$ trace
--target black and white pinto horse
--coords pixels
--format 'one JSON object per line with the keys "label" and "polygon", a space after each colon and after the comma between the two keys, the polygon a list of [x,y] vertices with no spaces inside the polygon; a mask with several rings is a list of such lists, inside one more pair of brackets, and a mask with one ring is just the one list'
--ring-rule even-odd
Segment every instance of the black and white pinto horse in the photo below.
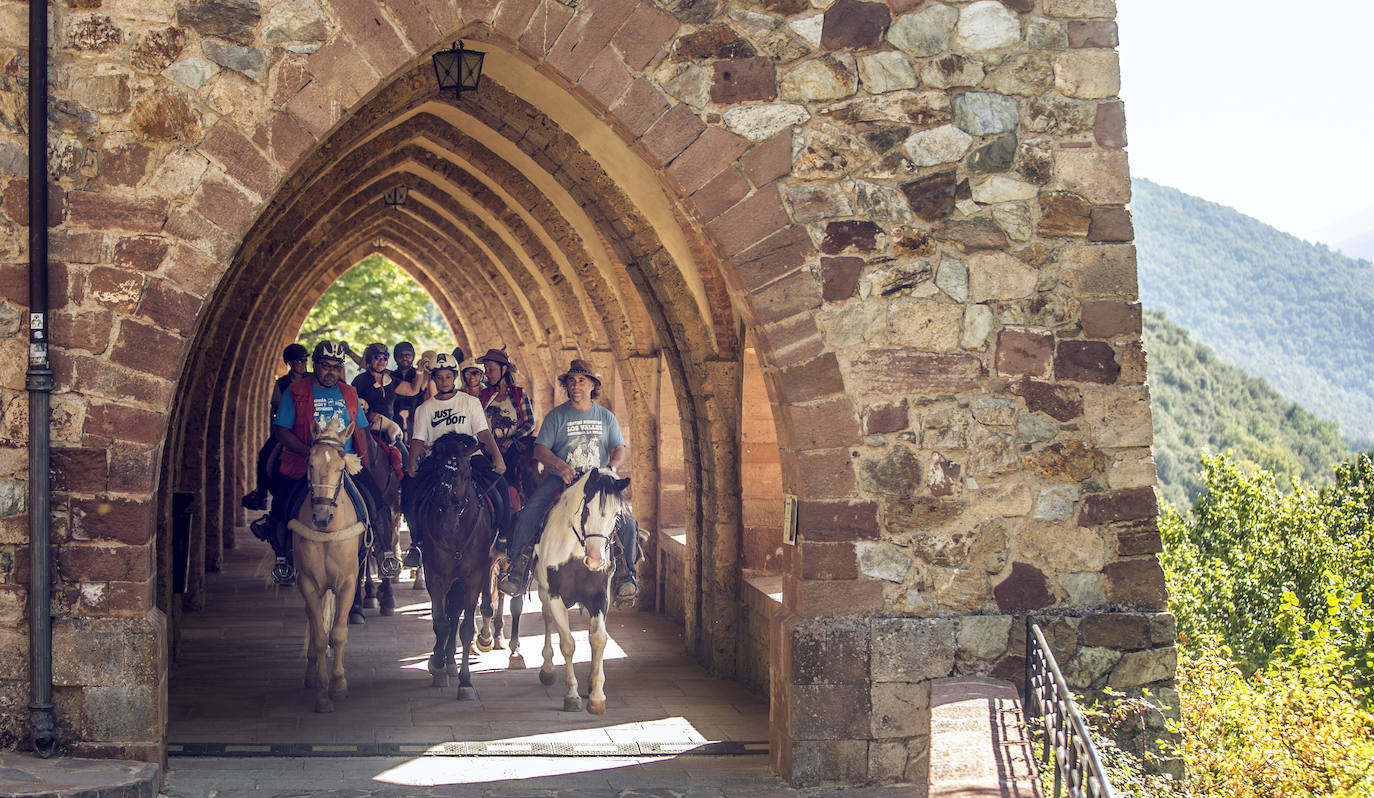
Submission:
{"label": "black and white pinto horse", "polygon": [[535,551],[535,577],[542,606],[545,630],[540,682],[546,686],[555,683],[551,634],[557,628],[564,662],[566,687],[563,710],[573,712],[583,709],[573,665],[575,646],[569,623],[568,608],[580,604],[589,616],[589,637],[592,654],[587,712],[600,715],[605,711],[603,655],[609,636],[606,627],[606,613],[610,598],[610,585],[615,566],[613,550],[616,522],[628,503],[621,494],[629,484],[629,478],[619,479],[609,468],[585,472],[565,490],[550,511]]}

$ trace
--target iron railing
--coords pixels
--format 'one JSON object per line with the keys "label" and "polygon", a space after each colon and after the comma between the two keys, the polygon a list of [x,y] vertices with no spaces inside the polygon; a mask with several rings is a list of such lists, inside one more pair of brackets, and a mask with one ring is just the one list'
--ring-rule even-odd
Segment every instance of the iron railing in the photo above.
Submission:
{"label": "iron railing", "polygon": [[1114,798],[1115,794],[1078,708],[1039,626],[1028,618],[1026,638],[1026,674],[1023,701],[1027,719],[1040,718],[1042,760],[1046,765],[1053,759],[1053,798],[1059,798],[1062,784],[1069,798]]}

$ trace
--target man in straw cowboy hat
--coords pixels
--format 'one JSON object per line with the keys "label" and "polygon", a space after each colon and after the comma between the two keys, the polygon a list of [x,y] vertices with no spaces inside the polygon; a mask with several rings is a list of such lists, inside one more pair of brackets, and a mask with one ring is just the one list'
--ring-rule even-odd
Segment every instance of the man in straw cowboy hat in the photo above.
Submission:
{"label": "man in straw cowboy hat", "polygon": [[[503,592],[513,596],[525,592],[532,563],[532,550],[539,537],[545,517],[564,489],[586,471],[597,468],[617,470],[627,462],[628,451],[616,417],[609,410],[593,401],[600,393],[602,378],[586,360],[574,359],[559,380],[569,400],[553,408],[542,420],[533,456],[547,469],[545,476],[516,518],[508,549],[513,556],[512,566],[498,585]],[[617,602],[629,601],[637,595],[637,581],[634,568],[638,560],[636,523],[627,508],[617,525],[617,534],[621,545],[612,587]]]}

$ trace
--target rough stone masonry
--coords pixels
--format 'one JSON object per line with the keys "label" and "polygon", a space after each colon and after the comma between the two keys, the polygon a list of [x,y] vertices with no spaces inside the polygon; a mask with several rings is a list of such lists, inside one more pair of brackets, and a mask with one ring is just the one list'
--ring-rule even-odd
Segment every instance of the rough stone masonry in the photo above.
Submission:
{"label": "rough stone masonry", "polygon": [[[229,264],[279,189],[355,111],[426,68],[429,54],[462,36],[514,54],[604,123],[600,130],[531,134],[529,120],[490,128],[529,149],[556,140],[561,157],[534,159],[550,176],[577,183],[569,165],[590,156],[577,136],[605,135],[646,163],[726,281],[728,317],[712,323],[750,331],[769,382],[787,492],[798,496],[799,542],[784,551],[784,609],[774,623],[771,650],[773,764],[793,783],[923,781],[928,762],[929,680],[961,673],[1021,677],[1026,616],[1040,615],[1072,686],[1172,693],[1175,636],[1159,565],[1151,423],[1137,289],[1113,0],[739,0],[261,0],[65,0],[52,7],[51,283],[57,392],[53,395],[56,697],[63,736],[77,753],[159,760],[165,743],[168,608],[157,597],[167,566],[155,541],[168,524],[163,449],[178,392],[177,364],[194,363],[196,334],[233,278]],[[27,725],[27,409],[21,324],[27,305],[26,3],[0,0],[0,286],[0,678],[0,746],[22,747]],[[721,352],[665,326],[687,363],[711,363]],[[555,246],[585,244],[569,226],[548,236]],[[608,241],[639,235],[598,218]],[[641,264],[651,282],[672,283],[656,261]],[[729,418],[711,420],[730,453]]]}

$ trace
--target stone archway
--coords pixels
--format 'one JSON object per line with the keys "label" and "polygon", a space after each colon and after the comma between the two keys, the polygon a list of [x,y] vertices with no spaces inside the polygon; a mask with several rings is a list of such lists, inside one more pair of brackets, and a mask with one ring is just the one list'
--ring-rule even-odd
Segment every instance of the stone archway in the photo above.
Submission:
{"label": "stone archway", "polygon": [[[439,297],[471,347],[496,334],[546,378],[575,352],[619,368],[637,437],[651,440],[661,356],[681,415],[689,545],[688,648],[716,673],[732,672],[739,620],[739,401],[744,331],[755,341],[777,429],[784,490],[797,497],[798,543],[783,549],[784,606],[772,629],[773,758],[794,782],[921,780],[927,682],[950,673],[1017,673],[1019,620],[1029,611],[1060,614],[1066,658],[1085,648],[1111,673],[1167,687],[1171,638],[1158,563],[1148,405],[1139,332],[1111,3],[1088,0],[987,0],[957,5],[839,0],[825,9],[773,0],[751,7],[646,0],[441,2],[187,0],[150,17],[92,4],[58,11],[57,135],[54,303],[59,645],[76,635],[164,650],[153,532],[181,488],[203,497],[196,523],[207,569],[232,529],[249,459],[239,430],[263,428],[266,411],[254,396],[311,299],[379,234]],[[84,752],[158,757],[165,661],[111,657],[108,671],[60,670],[58,697]],[[429,84],[427,55],[460,36],[491,51],[480,104],[441,101]],[[401,180],[415,199],[401,214],[383,211],[375,198]],[[6,396],[6,437],[22,440],[25,421]],[[114,700],[141,709],[118,722],[100,710]],[[6,681],[10,705],[23,690]]]}

